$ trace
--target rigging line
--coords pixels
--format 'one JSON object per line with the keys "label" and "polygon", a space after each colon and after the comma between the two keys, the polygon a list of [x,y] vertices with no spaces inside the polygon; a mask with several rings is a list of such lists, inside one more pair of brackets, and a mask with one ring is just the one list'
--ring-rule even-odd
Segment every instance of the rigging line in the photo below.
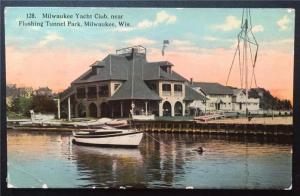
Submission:
{"label": "rigging line", "polygon": [[[251,50],[251,46],[249,45],[251,55],[252,65],[253,70],[251,80],[251,88],[252,86],[252,79],[254,79],[255,85],[257,88],[257,83],[255,75],[255,68],[257,60],[257,57],[259,45],[257,44],[255,44],[256,48],[255,56],[254,58],[254,62],[252,58],[253,58]],[[248,39],[250,39],[249,36]]]}
{"label": "rigging line", "polygon": [[238,49],[239,45],[239,42],[235,51],[235,52],[231,65],[227,78],[226,83],[226,87],[228,83],[228,82],[231,72],[235,59]]}
{"label": "rigging line", "polygon": [[241,57],[240,52],[241,54],[240,49],[240,44],[239,46],[240,41],[240,34],[238,37],[238,50],[239,54],[238,52],[239,58],[239,67],[240,75],[241,89],[242,87],[242,74],[241,61]]}
{"label": "rigging line", "polygon": [[23,173],[26,174],[31,177],[35,180],[39,182],[40,183],[45,183],[40,179],[38,178],[26,171],[18,167],[14,166],[10,163],[10,167],[11,166],[17,170],[18,170]]}
{"label": "rigging line", "polygon": [[[252,71],[250,83],[250,90],[252,86],[252,82],[254,74],[254,68],[253,64],[254,66],[253,57],[251,46],[249,43],[249,48],[251,60],[252,67]],[[249,40],[248,34],[247,36],[247,40]]]}
{"label": "rigging line", "polygon": [[250,30],[252,31],[252,19],[250,9],[249,7],[249,16],[250,28],[251,26]]}
{"label": "rigging line", "polygon": [[145,132],[148,137],[152,138],[152,139],[160,144],[167,146],[170,146],[166,144],[165,144],[162,142],[158,140],[149,134]]}
{"label": "rigging line", "polygon": [[[245,76],[246,70],[246,57],[247,53],[246,55],[245,45],[246,41],[245,42],[245,37],[242,37],[244,43],[243,44],[243,49],[242,64],[242,84],[243,88],[247,89],[246,88],[246,84],[247,86],[246,81],[246,74]],[[246,33],[244,30],[243,33]]]}
{"label": "rigging line", "polygon": [[255,72],[254,73],[254,80],[256,88],[258,88],[258,85],[257,84]]}
{"label": "rigging line", "polygon": [[[248,25],[247,23],[248,27],[247,32],[249,32],[251,30],[252,26],[251,27],[252,24],[250,22],[251,18],[250,14],[250,10],[251,9],[247,8],[247,15]],[[249,27],[250,27],[250,28],[249,29]]]}
{"label": "rigging line", "polygon": [[241,28],[243,27],[244,21],[244,14],[245,8],[243,8],[242,15]]}

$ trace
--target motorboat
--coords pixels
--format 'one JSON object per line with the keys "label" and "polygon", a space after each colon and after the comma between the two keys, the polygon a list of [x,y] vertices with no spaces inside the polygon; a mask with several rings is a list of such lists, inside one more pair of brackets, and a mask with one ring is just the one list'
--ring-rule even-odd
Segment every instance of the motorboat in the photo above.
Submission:
{"label": "motorboat", "polygon": [[113,127],[108,126],[104,126],[99,129],[91,131],[81,131],[77,132],[73,131],[73,137],[72,141],[74,144],[83,145],[95,146],[110,147],[118,147],[131,148],[138,147],[141,141],[143,136],[143,132],[142,131],[138,131],[135,129],[117,129]]}

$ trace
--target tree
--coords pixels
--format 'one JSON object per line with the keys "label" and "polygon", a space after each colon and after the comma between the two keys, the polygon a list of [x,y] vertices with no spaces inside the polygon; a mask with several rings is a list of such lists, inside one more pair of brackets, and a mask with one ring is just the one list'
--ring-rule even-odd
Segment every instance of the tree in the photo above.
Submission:
{"label": "tree", "polygon": [[55,113],[57,111],[57,107],[55,102],[51,97],[44,95],[34,95],[32,101],[32,107],[35,112],[48,113]]}
{"label": "tree", "polygon": [[20,96],[16,96],[12,98],[11,107],[8,108],[8,111],[11,111],[17,114],[20,114],[24,116],[30,116],[30,112],[29,112],[32,107],[32,99],[30,98]]}

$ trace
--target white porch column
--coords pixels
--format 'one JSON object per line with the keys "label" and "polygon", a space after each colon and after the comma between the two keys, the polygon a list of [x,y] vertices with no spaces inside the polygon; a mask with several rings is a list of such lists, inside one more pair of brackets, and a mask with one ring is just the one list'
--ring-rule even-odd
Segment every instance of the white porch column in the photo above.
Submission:
{"label": "white porch column", "polygon": [[185,116],[186,103],[184,101],[182,104],[182,116]]}
{"label": "white porch column", "polygon": [[71,121],[71,106],[70,97],[68,97],[68,121]]}
{"label": "white porch column", "polygon": [[121,111],[121,117],[125,116],[123,114],[123,102],[121,100],[120,104],[121,108],[120,107]]}
{"label": "white porch column", "polygon": [[162,101],[160,102],[159,103],[159,116],[163,116],[163,105]]}
{"label": "white porch column", "polygon": [[148,114],[148,102],[146,100],[145,105],[145,112],[147,116]]}
{"label": "white porch column", "polygon": [[171,116],[174,117],[175,115],[175,104],[172,104],[170,101],[171,107]]}
{"label": "white porch column", "polygon": [[85,109],[86,113],[86,117],[89,117],[90,115],[89,107],[88,98],[88,88],[89,87],[85,86],[86,98],[86,103],[85,101],[86,108]]}
{"label": "white porch column", "polygon": [[58,119],[60,119],[61,118],[60,113],[61,113],[60,110],[60,99],[57,99],[57,105],[58,111],[57,116],[58,114]]}

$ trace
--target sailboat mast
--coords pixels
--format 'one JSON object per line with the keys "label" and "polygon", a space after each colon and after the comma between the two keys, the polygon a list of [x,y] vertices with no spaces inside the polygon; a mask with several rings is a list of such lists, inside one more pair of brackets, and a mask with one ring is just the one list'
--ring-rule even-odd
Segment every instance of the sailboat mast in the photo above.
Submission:
{"label": "sailboat mast", "polygon": [[131,81],[132,85],[131,83],[131,98],[132,104],[131,102],[132,116],[134,113],[134,107],[135,107],[133,99],[133,95],[134,89],[133,90],[134,86],[134,68],[135,64],[134,57],[135,56],[134,53],[134,48],[132,48],[132,68]]}
{"label": "sailboat mast", "polygon": [[248,64],[247,60],[248,52],[247,47],[248,47],[247,45],[248,41],[247,37],[248,39],[248,20],[246,17],[245,22],[245,28],[244,32],[245,30],[244,41],[244,54],[245,54],[244,56],[245,60],[244,58],[245,68],[245,83],[246,99],[246,116],[248,116]]}
{"label": "sailboat mast", "polygon": [[110,56],[110,80],[111,78],[112,73],[111,66],[111,54]]}

